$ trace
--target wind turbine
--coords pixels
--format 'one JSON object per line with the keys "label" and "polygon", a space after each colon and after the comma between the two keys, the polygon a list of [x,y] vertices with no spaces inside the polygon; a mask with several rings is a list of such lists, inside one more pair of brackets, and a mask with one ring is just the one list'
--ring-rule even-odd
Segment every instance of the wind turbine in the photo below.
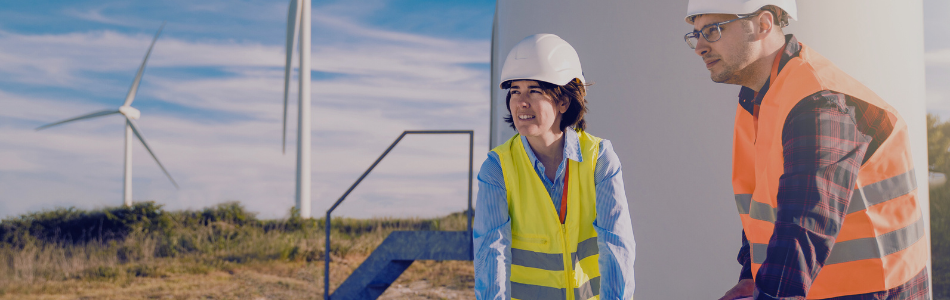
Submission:
{"label": "wind turbine", "polygon": [[295,36],[299,27],[299,94],[297,154],[296,199],[296,206],[301,218],[311,218],[310,200],[311,190],[311,97],[310,93],[311,67],[310,61],[311,55],[310,51],[311,41],[311,0],[291,0],[288,15],[284,93],[283,137],[282,141],[284,154],[286,151],[288,96],[292,66],[292,55]]}
{"label": "wind turbine", "polygon": [[124,182],[124,205],[128,207],[132,205],[131,174],[132,164],[131,159],[132,143],[132,135],[134,134],[148,151],[171,182],[177,189],[178,185],[160,162],[155,154],[149,146],[135,124],[133,120],[138,119],[141,115],[140,111],[130,106],[134,99],[138,89],[147,61],[154,46],[165,24],[164,22],[153,39],[144,59],[138,71],[131,87],[126,97],[123,105],[116,110],[103,110],[53,123],[36,128],[36,130],[40,130],[70,122],[115,114],[121,114],[126,118],[125,143]]}

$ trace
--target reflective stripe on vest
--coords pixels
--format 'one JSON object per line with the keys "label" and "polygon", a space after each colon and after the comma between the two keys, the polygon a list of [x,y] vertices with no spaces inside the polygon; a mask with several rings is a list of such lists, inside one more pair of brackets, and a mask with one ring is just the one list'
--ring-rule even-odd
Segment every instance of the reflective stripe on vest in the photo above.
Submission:
{"label": "reflective stripe on vest", "polygon": [[529,160],[520,135],[516,135],[492,151],[498,154],[505,180],[512,231],[511,268],[511,299],[576,299],[580,300],[599,299],[600,279],[596,234],[593,225],[596,215],[595,207],[594,168],[599,150],[600,139],[578,130],[582,158],[580,162],[568,160],[567,214],[563,225],[560,221],[558,211]]}
{"label": "reflective stripe on vest", "polygon": [[[868,259],[880,259],[884,257],[908,248],[916,243],[924,237],[926,224],[921,217],[917,222],[900,229],[874,237],[864,238],[845,241],[835,243],[832,251],[825,262],[825,266],[836,264]],[[755,243],[751,243],[753,263],[761,264],[765,261],[768,244]]]}
{"label": "reflective stripe on vest", "polygon": [[[514,299],[565,299],[567,296],[566,289],[518,283],[513,281],[511,284],[511,297]],[[576,295],[576,299],[590,299],[599,296],[600,286],[600,277],[598,276],[589,280],[577,288],[574,288],[574,295]]]}
{"label": "reflective stripe on vest", "polygon": [[803,44],[799,57],[792,58],[779,73],[770,78],[771,85],[760,106],[757,128],[753,123],[751,115],[741,107],[737,107],[734,141],[733,166],[733,184],[736,204],[750,247],[753,276],[767,259],[768,247],[777,219],[777,199],[779,179],[784,173],[782,134],[787,115],[798,102],[810,95],[823,90],[830,90],[846,94],[886,111],[894,129],[872,156],[861,166],[846,214],[831,252],[808,292],[807,299],[821,299],[882,291],[904,284],[925,268],[928,260],[924,231],[925,224],[917,199],[917,186],[909,147],[907,125],[897,112],[875,94]]}
{"label": "reflective stripe on vest", "polygon": [[[536,252],[522,249],[511,249],[512,255],[512,264],[539,269],[555,271],[564,270],[563,259],[562,254],[556,254]],[[595,236],[577,244],[577,251],[571,253],[571,261],[576,263],[586,258],[594,255],[598,255],[598,248]]]}

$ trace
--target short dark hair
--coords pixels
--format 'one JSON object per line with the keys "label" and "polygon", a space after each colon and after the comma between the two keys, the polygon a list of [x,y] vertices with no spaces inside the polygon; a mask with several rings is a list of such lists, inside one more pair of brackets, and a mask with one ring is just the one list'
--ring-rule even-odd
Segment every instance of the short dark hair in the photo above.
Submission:
{"label": "short dark hair", "polygon": [[781,8],[777,6],[773,5],[766,5],[761,8],[754,13],[757,13],[763,11],[769,11],[773,16],[773,21],[774,25],[780,26],[780,28],[788,26],[789,22],[789,15]]}
{"label": "short dark hair", "polygon": [[[584,117],[588,110],[586,96],[586,88],[589,84],[582,83],[579,79],[575,79],[562,86],[542,81],[536,81],[540,86],[544,94],[551,97],[555,105],[560,105],[565,101],[569,101],[569,105],[567,111],[562,115],[560,123],[560,128],[563,132],[568,126],[586,130],[586,123]],[[509,90],[506,96],[506,107],[508,110],[508,115],[503,120],[516,130],[510,108],[510,101],[511,95]],[[509,89],[512,81],[507,81],[502,84],[502,88]]]}

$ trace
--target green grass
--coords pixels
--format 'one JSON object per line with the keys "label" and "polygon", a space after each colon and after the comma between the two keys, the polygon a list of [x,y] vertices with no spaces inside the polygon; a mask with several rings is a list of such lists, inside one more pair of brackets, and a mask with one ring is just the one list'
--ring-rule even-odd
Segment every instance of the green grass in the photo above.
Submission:
{"label": "green grass", "polygon": [[[934,186],[930,188],[930,206],[932,269],[933,273],[932,284],[934,297],[938,300],[950,300],[950,183],[942,186]],[[928,113],[927,117],[928,151],[928,171],[944,174],[950,176],[950,122],[941,121],[937,116]]]}
{"label": "green grass", "polygon": [[[130,207],[112,207],[89,211],[72,208],[64,208],[26,214],[0,221],[0,297],[65,292],[79,284],[105,285],[114,288],[128,287],[134,282],[192,276],[207,278],[216,273],[241,274],[239,270],[248,268],[289,278],[300,278],[314,290],[322,291],[322,262],[324,255],[324,219],[303,220],[291,213],[291,217],[277,220],[261,220],[236,202],[225,203],[198,211],[166,211],[153,202],[142,202]],[[464,213],[456,213],[442,218],[426,219],[403,219],[385,218],[367,219],[333,218],[331,227],[333,270],[331,286],[337,285],[393,230],[465,230],[467,223]],[[930,189],[930,204],[933,263],[933,290],[935,299],[950,299],[950,184]],[[471,266],[425,262],[412,266],[418,270],[406,272],[407,280],[426,279],[439,285],[462,289],[471,289]],[[269,284],[266,278],[261,285],[282,289],[280,284]],[[313,291],[301,289],[301,295],[310,295]]]}
{"label": "green grass", "polygon": [[[69,282],[100,283],[119,287],[128,286],[137,280],[157,279],[224,272],[232,275],[248,268],[305,279],[307,289],[322,288],[322,266],[325,236],[323,219],[300,219],[292,210],[290,218],[275,220],[261,220],[236,202],[224,203],[198,211],[166,211],[153,202],[142,202],[129,207],[112,207],[90,211],[71,208],[63,208],[26,214],[0,221],[0,298],[8,294],[44,293],[43,289],[57,289],[56,284]],[[330,253],[335,265],[331,285],[337,285],[393,230],[466,230],[467,222],[464,213],[456,213],[442,218],[426,219],[402,219],[386,218],[364,219],[334,218],[331,222],[333,244]],[[292,266],[296,271],[265,271],[281,267],[267,266],[274,263]],[[444,279],[442,283],[463,288],[471,284]]]}
{"label": "green grass", "polygon": [[950,299],[950,184],[946,184],[942,186],[931,188],[930,195],[931,242],[932,252],[933,291],[935,299]]}

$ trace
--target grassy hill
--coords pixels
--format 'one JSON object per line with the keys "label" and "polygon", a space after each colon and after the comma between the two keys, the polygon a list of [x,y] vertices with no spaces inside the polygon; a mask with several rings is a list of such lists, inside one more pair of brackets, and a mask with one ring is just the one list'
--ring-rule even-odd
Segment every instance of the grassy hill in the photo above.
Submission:
{"label": "grassy hill", "polygon": [[[0,221],[0,299],[322,299],[323,291],[324,219],[305,220],[295,217],[278,220],[260,220],[236,202],[226,203],[198,211],[166,211],[153,202],[142,202],[130,207],[113,207],[88,211],[69,208],[32,213]],[[463,213],[455,213],[445,217],[433,219],[354,219],[340,218],[332,220],[331,289],[335,289],[393,230],[465,230],[467,222]],[[417,261],[380,299],[474,299],[472,262],[449,261]],[[930,198],[934,299],[950,299],[950,184],[931,189]]]}
{"label": "grassy hill", "polygon": [[[166,211],[153,202],[142,202],[130,207],[113,207],[89,211],[70,208],[32,213],[0,221],[0,299],[240,299],[320,299],[323,293],[324,219],[305,220],[295,217],[279,220],[261,220],[234,201],[197,211]],[[341,218],[332,220],[331,289],[336,288],[392,230],[466,230],[466,220],[463,213],[455,213],[440,219],[353,219]],[[473,267],[471,262],[447,261],[421,261],[415,263],[382,298],[395,299],[408,297],[416,299],[473,298]]]}

